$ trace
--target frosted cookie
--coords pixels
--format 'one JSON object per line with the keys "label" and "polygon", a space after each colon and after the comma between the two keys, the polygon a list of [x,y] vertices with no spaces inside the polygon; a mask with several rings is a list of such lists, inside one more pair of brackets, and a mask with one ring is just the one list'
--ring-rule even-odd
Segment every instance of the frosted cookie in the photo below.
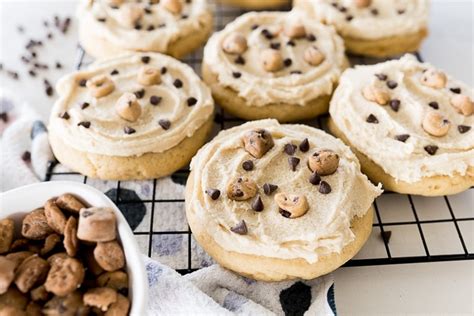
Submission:
{"label": "frosted cookie", "polygon": [[211,88],[214,100],[232,114],[245,119],[275,118],[281,121],[291,121],[309,119],[327,111],[330,97],[342,72],[348,65],[342,41],[333,28],[312,21],[294,12],[253,12],[242,15],[228,25],[221,31],[214,34],[206,45],[204,52],[202,73],[204,80]]}
{"label": "frosted cookie", "polygon": [[420,63],[411,54],[399,59],[371,66],[359,66],[345,72],[331,102],[330,113],[332,119],[329,126],[332,132],[350,145],[357,154],[362,166],[362,170],[375,182],[382,182],[385,188],[397,192],[432,196],[458,193],[474,185],[474,139],[472,129],[474,122],[473,90],[467,85],[426,63]]}
{"label": "frosted cookie", "polygon": [[289,4],[290,0],[219,0],[217,1],[223,4],[235,6],[251,10],[256,10],[268,8],[272,8],[284,6],[284,5]]}
{"label": "frosted cookie", "polygon": [[427,35],[427,25],[429,4],[428,0],[399,0],[395,1],[379,0],[294,0],[294,6],[320,21],[326,24],[334,25],[343,38],[347,50],[354,54],[378,57],[385,57],[397,55],[407,52],[417,51],[422,41]]}
{"label": "frosted cookie", "polygon": [[128,51],[157,52],[164,53],[179,58],[201,46],[207,39],[212,30],[212,16],[207,4],[207,0],[161,0],[143,1],[133,0],[129,1],[119,0],[81,0],[78,10],[79,28],[79,37],[81,45],[89,54],[97,58],[107,57]]}
{"label": "frosted cookie", "polygon": [[155,178],[168,175],[186,165],[205,140],[212,127],[213,111],[214,106],[210,91],[190,67],[170,57],[155,53],[124,55],[94,63],[87,69],[73,73],[62,78],[58,83],[57,90],[60,96],[53,108],[50,119],[49,132],[50,142],[55,155],[60,162],[74,170],[94,178],[111,179],[136,179]]}
{"label": "frosted cookie", "polygon": [[381,192],[380,188],[373,185],[361,171],[357,158],[341,141],[320,130],[303,125],[281,125],[275,120],[261,120],[244,124],[222,132],[209,143],[204,146],[192,160],[191,171],[186,188],[186,211],[189,224],[197,241],[221,265],[243,275],[262,280],[272,281],[298,278],[311,279],[332,271],[354,256],[362,246],[370,234],[372,226],[372,202]]}

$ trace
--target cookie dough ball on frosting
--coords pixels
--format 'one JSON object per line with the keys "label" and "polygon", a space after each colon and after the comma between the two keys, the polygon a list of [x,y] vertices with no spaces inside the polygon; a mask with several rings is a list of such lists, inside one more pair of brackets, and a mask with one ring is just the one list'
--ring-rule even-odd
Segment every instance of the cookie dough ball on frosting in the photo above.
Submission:
{"label": "cookie dough ball on frosting", "polygon": [[331,101],[329,126],[332,132],[352,147],[357,154],[362,166],[362,170],[374,181],[383,183],[385,189],[401,193],[416,194],[434,196],[458,193],[474,185],[474,138],[472,129],[474,124],[474,93],[472,88],[429,64],[418,62],[413,55],[406,55],[400,59],[369,66],[360,66],[345,71]]}
{"label": "cookie dough ball on frosting", "polygon": [[[357,158],[343,142],[320,130],[303,125],[281,125],[275,120],[268,119],[251,122],[223,131],[201,149],[191,162],[191,169],[186,188],[186,211],[189,224],[197,241],[221,265],[243,275],[260,280],[273,281],[298,278],[311,279],[332,271],[354,256],[362,246],[370,234],[372,226],[372,202],[381,192],[380,186],[374,186],[361,171]],[[255,148],[259,149],[259,154],[255,155]],[[256,146],[248,146],[251,142]]]}
{"label": "cookie dough ball on frosting", "polygon": [[274,8],[281,7],[290,3],[290,0],[219,0],[217,1],[223,4],[230,5],[243,8],[250,10],[254,10]]}
{"label": "cookie dough ball on frosting", "polygon": [[326,24],[333,25],[342,36],[347,50],[353,54],[377,57],[387,57],[417,51],[427,34],[427,25],[429,5],[428,0],[403,0],[397,1],[375,0],[293,0],[295,8]]}
{"label": "cookie dough ball on frosting", "polygon": [[82,46],[92,57],[101,58],[108,57],[126,52],[138,51],[143,52],[159,52],[180,58],[200,47],[208,38],[212,30],[212,15],[208,6],[207,0],[195,0],[191,1],[179,0],[141,1],[136,0],[128,1],[86,0],[81,0],[78,8],[79,26],[79,39]]}
{"label": "cookie dough ball on frosting", "polygon": [[214,105],[210,91],[190,67],[168,56],[156,53],[136,53],[97,61],[84,70],[73,73],[62,78],[56,87],[60,97],[53,108],[49,124],[49,138],[55,156],[63,164],[78,172],[94,178],[109,179],[147,179],[161,177],[170,174],[186,165],[205,141],[212,127]]}
{"label": "cookie dough ball on frosting", "polygon": [[341,74],[348,64],[341,39],[332,27],[323,25],[295,12],[252,12],[243,15],[227,25],[223,30],[214,34],[206,45],[204,52],[202,71],[204,80],[211,88],[214,99],[227,111],[238,117],[249,119],[275,118],[283,122],[288,122],[312,118],[328,111],[329,100]]}

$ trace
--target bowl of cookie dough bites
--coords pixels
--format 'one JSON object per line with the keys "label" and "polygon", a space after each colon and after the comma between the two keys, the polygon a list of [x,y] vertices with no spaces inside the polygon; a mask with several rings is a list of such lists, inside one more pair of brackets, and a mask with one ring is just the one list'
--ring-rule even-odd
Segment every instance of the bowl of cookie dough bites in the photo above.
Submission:
{"label": "bowl of cookie dough bites", "polygon": [[93,314],[116,315],[146,315],[148,284],[142,259],[132,232],[126,220],[114,203],[98,190],[83,184],[74,182],[57,181],[29,185],[0,194],[0,309],[8,314],[83,315]]}

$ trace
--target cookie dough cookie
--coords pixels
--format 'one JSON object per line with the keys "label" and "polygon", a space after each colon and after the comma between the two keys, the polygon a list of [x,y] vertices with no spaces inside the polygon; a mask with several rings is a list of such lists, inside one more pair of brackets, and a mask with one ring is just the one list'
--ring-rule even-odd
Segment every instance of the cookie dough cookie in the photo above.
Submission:
{"label": "cookie dough cookie", "polygon": [[97,58],[109,57],[125,52],[139,51],[144,52],[159,52],[180,58],[201,46],[207,39],[212,30],[213,21],[212,16],[207,4],[207,0],[194,0],[190,1],[180,0],[145,1],[134,0],[130,1],[118,0],[81,0],[78,10],[79,26],[79,37],[81,45],[87,53]]}
{"label": "cookie dough cookie", "polygon": [[217,1],[221,3],[227,5],[235,6],[251,10],[255,10],[272,8],[281,7],[290,3],[290,1],[288,0],[219,0]]}
{"label": "cookie dough cookie", "polygon": [[205,141],[212,127],[214,104],[209,90],[190,67],[170,57],[158,53],[138,54],[124,55],[92,64],[88,69],[68,75],[60,80],[57,89],[60,96],[53,108],[49,126],[49,138],[55,156],[63,164],[74,170],[91,177],[105,179],[145,179],[161,177],[170,174],[186,165],[197,150]]}
{"label": "cookie dough cookie", "polygon": [[204,80],[211,88],[214,100],[232,115],[246,119],[274,118],[286,122],[312,118],[327,111],[330,97],[342,72],[348,65],[342,41],[333,28],[313,21],[296,12],[253,12],[242,15],[228,25],[221,31],[214,34],[206,45],[204,52],[202,72]]}
{"label": "cookie dough cookie", "polygon": [[351,146],[358,156],[364,172],[375,182],[382,182],[385,189],[397,192],[430,196],[453,194],[460,192],[474,185],[474,139],[473,134],[474,117],[473,90],[467,85],[451,77],[430,64],[418,62],[412,55],[407,55],[400,59],[369,66],[359,66],[345,72],[331,102],[330,110],[331,120],[329,126],[332,132]]}
{"label": "cookie dough cookie", "polygon": [[326,24],[334,25],[343,38],[346,48],[350,53],[375,57],[388,57],[418,50],[423,40],[427,35],[427,25],[429,4],[428,0],[401,0],[397,1],[375,0],[294,0],[294,5],[297,9],[307,13],[312,17]]}
{"label": "cookie dough cookie", "polygon": [[281,125],[275,120],[260,120],[222,131],[218,136],[200,150],[191,163],[191,171],[186,188],[186,211],[189,224],[197,241],[221,265],[243,275],[260,280],[273,281],[297,278],[311,279],[332,271],[354,256],[362,246],[370,234],[372,226],[372,202],[381,193],[381,189],[373,185],[361,171],[357,158],[341,141],[320,130],[302,125]]}

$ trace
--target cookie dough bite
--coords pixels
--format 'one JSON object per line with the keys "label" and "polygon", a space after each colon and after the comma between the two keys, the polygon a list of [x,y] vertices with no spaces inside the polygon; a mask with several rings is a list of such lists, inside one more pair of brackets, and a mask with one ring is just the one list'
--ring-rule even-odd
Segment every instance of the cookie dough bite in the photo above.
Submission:
{"label": "cookie dough bite", "polygon": [[230,5],[243,8],[245,9],[254,10],[274,8],[276,8],[284,6],[290,3],[290,0],[218,0],[218,3],[219,2],[226,5]]}
{"label": "cookie dough bite", "polygon": [[323,23],[333,25],[342,36],[347,50],[353,54],[377,57],[387,57],[417,51],[428,32],[427,27],[429,4],[429,0],[400,0],[396,1],[376,0],[294,0],[294,7],[306,13]]}
{"label": "cookie dough bite", "polygon": [[357,158],[344,143],[321,130],[302,125],[281,125],[275,120],[260,120],[247,123],[219,133],[217,137],[203,147],[193,159],[186,189],[186,211],[189,224],[196,239],[205,250],[221,265],[238,273],[258,280],[273,281],[298,278],[311,279],[332,271],[354,256],[366,241],[372,229],[373,201],[381,192],[380,188],[373,185],[361,171]]}
{"label": "cookie dough bite", "polygon": [[63,164],[78,172],[94,178],[127,180],[156,178],[168,175],[186,165],[204,142],[212,127],[214,105],[210,91],[190,67],[168,56],[156,53],[138,53],[129,55],[123,55],[93,63],[89,68],[67,75],[60,80],[57,87],[59,98],[53,108],[49,125],[49,138],[55,156]]}
{"label": "cookie dough bite", "polygon": [[180,58],[201,46],[207,39],[212,30],[213,19],[206,0],[173,0],[147,1],[133,0],[129,1],[119,0],[81,0],[78,8],[79,30],[79,37],[80,43],[87,53],[97,58],[110,57],[127,51],[156,52],[164,53],[175,57]]}
{"label": "cookie dough bite", "polygon": [[397,192],[430,196],[453,194],[460,192],[474,185],[474,139],[473,135],[474,115],[473,90],[467,85],[453,78],[430,64],[418,62],[413,55],[406,55],[399,60],[394,60],[370,66],[358,66],[354,69],[349,69],[342,75],[340,83],[331,101],[329,126],[332,132],[352,147],[361,162],[362,170],[375,182],[382,182],[385,189]]}
{"label": "cookie dough bite", "polygon": [[282,122],[288,122],[313,118],[320,114],[327,112],[330,98],[341,73],[348,65],[344,52],[343,42],[332,27],[315,22],[296,12],[250,12],[239,17],[228,25],[221,31],[214,34],[205,46],[202,70],[204,80],[211,88],[213,96],[217,103],[232,115],[249,120],[267,118],[275,118]]}

